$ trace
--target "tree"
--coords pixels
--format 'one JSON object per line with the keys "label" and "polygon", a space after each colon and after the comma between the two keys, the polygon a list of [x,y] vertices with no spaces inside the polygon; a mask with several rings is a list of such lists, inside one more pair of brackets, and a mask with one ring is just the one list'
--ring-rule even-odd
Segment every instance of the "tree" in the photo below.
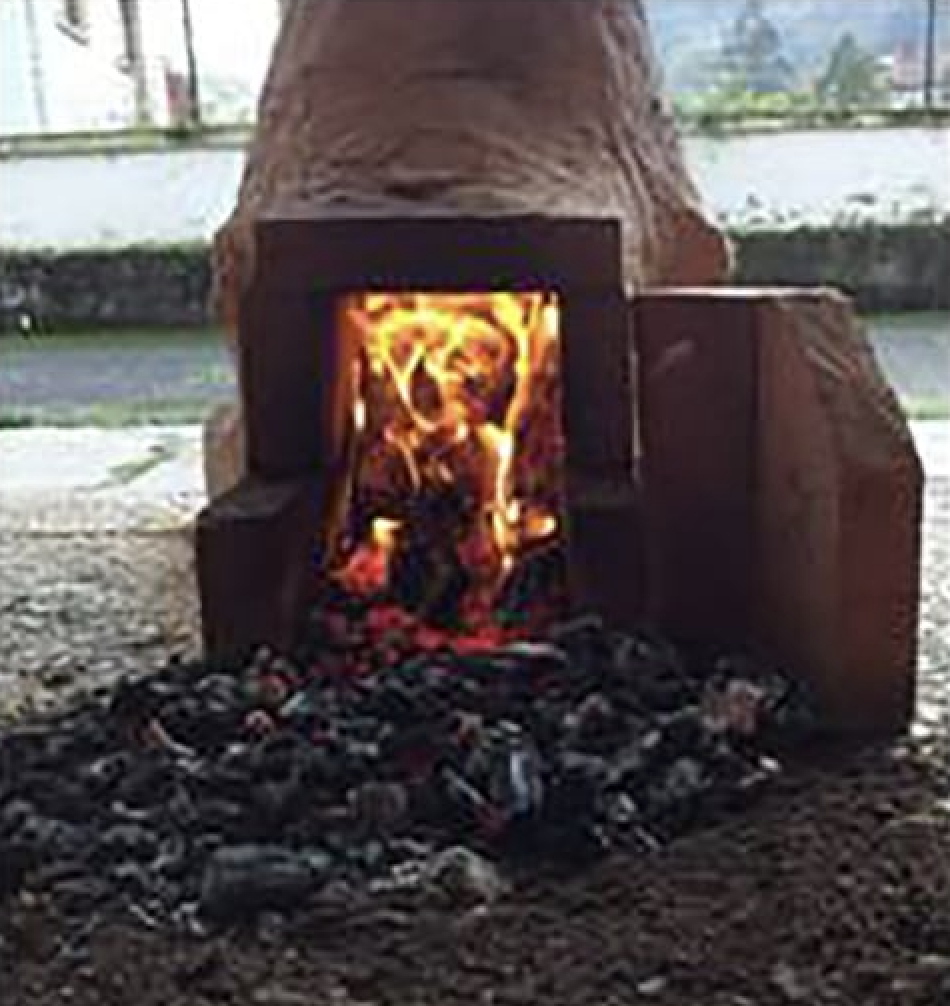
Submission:
{"label": "tree", "polygon": [[844,109],[873,106],[882,98],[884,91],[878,58],[861,46],[852,33],[848,32],[841,35],[830,55],[826,69],[816,82],[816,92],[822,104]]}
{"label": "tree", "polygon": [[731,34],[722,47],[720,63],[727,87],[740,89],[759,94],[773,93],[785,90],[791,82],[794,69],[784,56],[781,35],[766,14],[764,0],[747,0],[735,21]]}

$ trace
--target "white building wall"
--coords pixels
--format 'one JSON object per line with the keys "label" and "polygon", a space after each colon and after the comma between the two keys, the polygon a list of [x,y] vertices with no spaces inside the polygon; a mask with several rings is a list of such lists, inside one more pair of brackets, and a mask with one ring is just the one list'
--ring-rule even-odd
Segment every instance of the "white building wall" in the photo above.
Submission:
{"label": "white building wall", "polygon": [[[148,91],[148,118],[151,125],[160,128],[166,128],[175,125],[169,104],[167,88],[166,73],[179,74],[183,80],[187,78],[188,70],[185,39],[180,0],[140,0],[140,12],[142,39]],[[192,9],[202,0],[192,0]],[[230,0],[232,7],[237,0]],[[222,6],[218,0],[219,11]]]}
{"label": "white building wall", "polygon": [[718,217],[732,225],[777,227],[809,223],[877,221],[892,222],[927,216],[946,217],[950,214],[950,128],[942,127],[819,129],[726,136],[694,136],[686,139],[686,154],[695,180]]}
{"label": "white building wall", "polygon": [[[724,138],[694,137],[686,139],[686,155],[692,174],[710,209],[726,225],[788,226],[864,220],[894,222],[925,215],[946,216],[950,210],[950,131],[946,128],[813,131]],[[243,164],[244,151],[236,147],[204,147],[133,153],[32,157],[0,157],[0,248],[82,248],[207,241],[233,206]]]}
{"label": "white building wall", "polygon": [[120,63],[124,52],[121,23],[116,3],[93,0],[88,4],[89,28],[88,42],[78,42],[59,27],[54,2],[47,0],[37,5],[45,15],[41,20],[43,44],[42,53],[43,70],[47,84],[47,101],[49,112],[49,131],[56,133],[74,131],[121,128],[134,122],[133,90],[130,76],[122,71]]}
{"label": "white building wall", "polygon": [[[26,0],[0,0],[0,133],[32,133],[40,130],[42,117],[42,100],[38,98],[31,60],[30,29]],[[39,41],[37,32],[36,43],[38,47]]]}
{"label": "white building wall", "polygon": [[134,118],[132,82],[119,65],[123,50],[121,21],[116,0],[91,0],[88,4],[88,36],[81,42],[59,26],[60,6],[58,0],[0,0],[0,134],[62,132],[120,128],[131,124]]}
{"label": "white building wall", "polygon": [[[124,51],[119,0],[85,0],[91,27],[88,44],[83,44],[57,27],[61,0],[0,0],[0,135],[59,133],[135,126],[134,83],[117,65]],[[195,48],[205,120],[218,122],[251,121],[259,89],[264,78],[277,25],[277,0],[191,0]],[[180,0],[140,0],[140,16],[148,95],[148,121],[159,128],[172,125],[166,87],[166,72],[187,78],[188,66]]]}

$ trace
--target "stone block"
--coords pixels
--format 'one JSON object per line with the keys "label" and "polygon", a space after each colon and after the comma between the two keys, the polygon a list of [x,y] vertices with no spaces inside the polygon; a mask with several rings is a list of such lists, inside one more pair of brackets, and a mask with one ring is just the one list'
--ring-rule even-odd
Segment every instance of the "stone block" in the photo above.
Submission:
{"label": "stone block", "polygon": [[828,290],[763,296],[755,304],[758,333],[758,388],[755,597],[762,644],[789,665],[806,673],[831,723],[843,729],[886,731],[906,725],[913,713],[920,565],[920,537],[923,475],[914,445],[896,398],[879,370],[867,339],[844,298]]}
{"label": "stone block", "polygon": [[648,610],[662,628],[692,644],[749,648],[810,683],[829,729],[880,733],[905,727],[913,712],[919,582],[922,471],[906,422],[847,300],[832,291],[678,290],[641,296],[633,308],[639,360],[648,568]]}
{"label": "stone block", "polygon": [[205,486],[209,499],[216,499],[235,487],[246,474],[245,437],[241,409],[237,401],[217,405],[206,418],[203,428],[203,459]]}
{"label": "stone block", "polygon": [[634,469],[635,405],[632,370],[632,346],[627,301],[620,289],[593,294],[569,288],[561,298],[561,351],[562,423],[565,436],[566,463],[569,471],[595,477],[606,472],[632,474]]}
{"label": "stone block", "polygon": [[645,497],[645,525],[649,615],[659,629],[689,646],[717,649],[745,647],[750,639],[750,588],[753,511],[755,404],[755,342],[748,302],[718,293],[696,296],[674,291],[638,297],[633,306],[633,326],[637,352],[641,459]]}
{"label": "stone block", "polygon": [[641,628],[644,623],[645,576],[642,497],[639,487],[629,474],[618,473],[582,479],[571,477],[566,500],[566,536],[568,563],[568,584],[571,606],[579,611],[597,612],[613,627],[630,630]]}
{"label": "stone block", "polygon": [[202,510],[196,525],[196,548],[198,583],[206,655],[215,660],[239,660],[261,644],[287,648],[294,642],[312,596],[319,568],[314,554],[321,544],[325,518],[321,486],[313,479],[273,484],[247,479]]}

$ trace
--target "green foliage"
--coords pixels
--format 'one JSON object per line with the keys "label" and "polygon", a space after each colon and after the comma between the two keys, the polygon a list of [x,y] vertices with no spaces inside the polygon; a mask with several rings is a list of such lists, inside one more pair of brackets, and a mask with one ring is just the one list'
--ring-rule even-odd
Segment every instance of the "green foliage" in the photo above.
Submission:
{"label": "green foliage", "polygon": [[820,109],[813,93],[806,91],[783,91],[771,93],[757,93],[732,83],[704,92],[681,95],[676,101],[675,108],[679,118],[709,132],[715,132],[717,125],[759,119],[797,120],[806,119]]}
{"label": "green foliage", "polygon": [[821,105],[844,109],[851,109],[872,106],[884,99],[886,92],[878,59],[869,51],[859,44],[853,34],[847,32],[840,37],[830,55],[827,67],[817,81],[815,87],[817,97]]}
{"label": "green foliage", "polygon": [[730,34],[722,46],[719,63],[721,76],[726,86],[759,95],[770,95],[786,90],[793,77],[793,68],[784,55],[781,35],[766,14],[763,0],[747,0],[735,21]]}
{"label": "green foliage", "polygon": [[900,396],[900,405],[905,414],[909,419],[921,421],[928,420],[950,420],[950,399],[933,396],[928,397]]}

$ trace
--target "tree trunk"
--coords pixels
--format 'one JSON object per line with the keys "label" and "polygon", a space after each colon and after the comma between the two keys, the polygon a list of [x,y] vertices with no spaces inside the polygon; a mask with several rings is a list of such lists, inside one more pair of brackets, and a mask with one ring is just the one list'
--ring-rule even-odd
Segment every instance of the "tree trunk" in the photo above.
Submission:
{"label": "tree trunk", "polygon": [[631,290],[653,285],[710,283],[722,280],[728,268],[727,244],[701,213],[661,91],[640,0],[289,0],[260,105],[259,119],[234,214],[217,236],[214,261],[216,310],[233,330],[238,293],[248,278],[252,258],[251,225],[258,214],[284,211],[377,210],[403,216],[425,208],[481,214],[510,212],[618,217],[623,223],[626,283]]}

